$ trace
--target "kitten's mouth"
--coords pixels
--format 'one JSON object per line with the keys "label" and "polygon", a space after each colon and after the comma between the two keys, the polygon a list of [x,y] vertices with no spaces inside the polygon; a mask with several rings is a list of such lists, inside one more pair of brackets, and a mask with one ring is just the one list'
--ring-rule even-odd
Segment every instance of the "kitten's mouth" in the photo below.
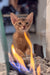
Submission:
{"label": "kitten's mouth", "polygon": [[23,26],[23,30],[25,30],[25,28],[27,27]]}

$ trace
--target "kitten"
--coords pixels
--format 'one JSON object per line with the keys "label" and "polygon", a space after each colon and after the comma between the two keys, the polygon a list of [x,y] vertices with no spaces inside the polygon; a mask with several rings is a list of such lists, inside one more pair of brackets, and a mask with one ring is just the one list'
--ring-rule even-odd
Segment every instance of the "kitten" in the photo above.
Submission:
{"label": "kitten", "polygon": [[24,32],[26,32],[26,33],[29,38],[28,29],[29,31],[31,24],[32,26],[33,18],[33,13],[31,13],[25,18],[19,18],[13,13],[10,14],[11,21],[16,30],[16,31],[13,35],[13,40],[12,44],[14,45],[16,51],[19,55],[23,57],[26,56],[30,55],[30,49],[28,44],[24,36]]}

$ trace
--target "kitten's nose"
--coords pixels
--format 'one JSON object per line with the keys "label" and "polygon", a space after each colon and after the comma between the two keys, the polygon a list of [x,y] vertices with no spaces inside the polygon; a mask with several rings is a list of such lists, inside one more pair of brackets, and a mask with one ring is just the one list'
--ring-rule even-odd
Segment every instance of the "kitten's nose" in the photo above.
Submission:
{"label": "kitten's nose", "polygon": [[22,27],[25,29],[25,26]]}

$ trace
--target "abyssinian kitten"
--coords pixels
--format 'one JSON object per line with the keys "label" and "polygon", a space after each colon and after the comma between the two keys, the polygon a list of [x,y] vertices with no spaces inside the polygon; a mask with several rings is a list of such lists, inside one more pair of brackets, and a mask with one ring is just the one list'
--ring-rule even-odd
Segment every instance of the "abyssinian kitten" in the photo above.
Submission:
{"label": "abyssinian kitten", "polygon": [[19,18],[13,13],[10,14],[11,21],[16,30],[16,31],[13,35],[13,40],[12,44],[14,45],[15,49],[16,52],[22,57],[29,56],[30,54],[30,49],[28,44],[24,36],[24,32],[26,32],[26,33],[29,38],[28,29],[29,31],[31,24],[32,26],[33,18],[33,12],[32,12],[25,18]]}

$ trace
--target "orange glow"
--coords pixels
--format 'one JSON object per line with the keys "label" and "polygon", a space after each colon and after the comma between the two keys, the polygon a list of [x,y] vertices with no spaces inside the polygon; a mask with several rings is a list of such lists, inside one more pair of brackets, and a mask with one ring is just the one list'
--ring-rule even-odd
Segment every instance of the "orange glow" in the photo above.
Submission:
{"label": "orange glow", "polygon": [[21,56],[20,56],[16,53],[13,43],[11,46],[11,49],[13,56],[15,59],[17,61],[24,67],[26,68],[25,64]]}
{"label": "orange glow", "polygon": [[40,64],[37,68],[37,75],[40,75]]}
{"label": "orange glow", "polygon": [[35,70],[35,65],[33,56],[32,51],[32,44],[28,37],[27,36],[25,31],[24,34],[26,40],[30,47],[31,53],[30,64],[30,71],[32,69],[33,70],[33,74],[36,75]]}
{"label": "orange glow", "polygon": [[[30,40],[27,36],[26,32],[24,32],[24,35],[26,40],[30,47],[31,52],[30,55],[30,70],[33,70],[33,75],[36,75],[35,68],[35,64],[33,56],[33,53],[32,44]],[[18,54],[15,50],[13,43],[11,46],[11,51],[15,60],[19,62],[25,69],[27,69],[25,65],[24,61],[20,55],[18,55]],[[37,68],[37,75],[40,75],[40,64]]]}

